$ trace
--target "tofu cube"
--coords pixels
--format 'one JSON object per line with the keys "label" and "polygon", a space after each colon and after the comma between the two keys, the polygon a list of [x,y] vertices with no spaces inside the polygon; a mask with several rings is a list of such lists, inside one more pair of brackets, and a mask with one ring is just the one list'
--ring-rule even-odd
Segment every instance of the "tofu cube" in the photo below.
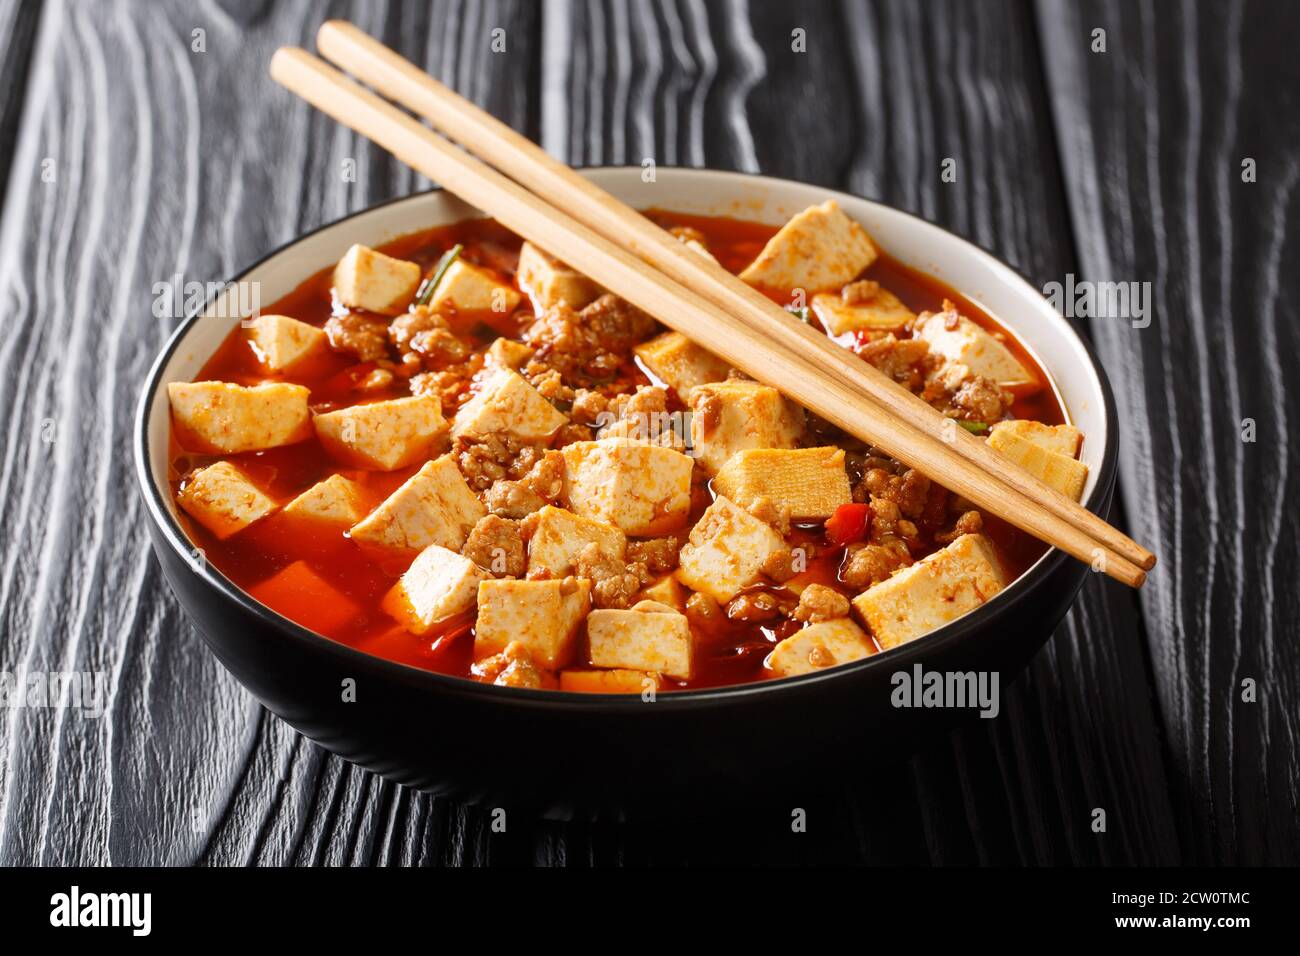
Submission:
{"label": "tofu cube", "polygon": [[478,591],[478,611],[475,628],[474,658],[481,659],[500,652],[513,640],[523,643],[538,666],[554,671],[570,663],[576,649],[579,626],[588,610],[591,585],[590,581],[567,578],[560,580],[486,580],[480,583]]}
{"label": "tofu cube", "polygon": [[766,661],[767,667],[781,677],[795,676],[862,659],[874,653],[875,648],[870,639],[856,624],[846,617],[834,620],[811,624],[778,643]]}
{"label": "tofu cube", "polygon": [[1072,457],[1048,450],[1044,445],[1027,439],[1014,431],[994,428],[988,440],[989,446],[1044,483],[1076,501],[1080,499],[1087,480],[1088,467]]}
{"label": "tofu cube", "polygon": [[512,314],[523,298],[518,291],[491,270],[467,262],[458,257],[444,273],[429,302],[430,308],[440,312],[473,313],[496,313],[502,316]]}
{"label": "tofu cube", "polygon": [[270,578],[253,586],[249,591],[252,596],[284,616],[309,629],[328,636],[334,636],[362,614],[360,606],[340,590],[323,578],[304,561],[299,559]]}
{"label": "tofu cube", "polygon": [[482,383],[477,393],[459,409],[455,416],[452,432],[454,437],[480,438],[495,434],[509,434],[525,442],[548,440],[568,419],[519,374],[508,368],[495,368]]}
{"label": "tofu cube", "polygon": [[791,219],[770,239],[758,256],[740,275],[741,279],[755,286],[784,293],[799,289],[809,293],[837,289],[855,278],[879,256],[873,241],[863,228],[844,213],[832,199],[820,205],[809,207]]}
{"label": "tofu cube", "polygon": [[785,548],[784,540],[773,528],[748,513],[725,497],[718,496],[697,522],[679,556],[678,580],[691,589],[706,594],[721,602],[729,601],[745,587],[758,580],[763,566],[771,556]]}
{"label": "tofu cube", "polygon": [[922,636],[964,615],[996,595],[1003,588],[1003,576],[992,544],[982,534],[965,534],[945,547],[866,590],[852,601],[852,606],[884,651]]}
{"label": "tofu cube", "polygon": [[528,542],[528,576],[561,578],[573,574],[573,561],[578,552],[589,544],[595,543],[601,552],[616,560],[623,560],[626,546],[626,538],[623,532],[610,524],[577,515],[564,509],[546,505],[529,520],[530,535]]}
{"label": "tofu cube", "polygon": [[678,332],[670,331],[657,336],[634,347],[633,351],[651,374],[673,389],[684,402],[689,401],[693,388],[706,383],[726,380],[730,368],[728,364]]}
{"label": "tofu cube", "polygon": [[639,599],[658,603],[678,611],[684,611],[686,600],[688,596],[685,589],[673,574],[668,574],[653,584],[643,589],[638,595]]}
{"label": "tofu cube", "polygon": [[842,294],[818,293],[809,301],[813,312],[826,330],[833,336],[855,331],[894,331],[915,319],[916,315],[901,302],[893,293],[873,282],[858,282],[849,287],[856,293],[850,303]]}
{"label": "tofu cube", "polygon": [[352,246],[335,267],[333,278],[334,290],[342,304],[348,307],[386,315],[396,315],[405,311],[412,300],[422,278],[422,270],[417,263],[396,259],[360,244]]}
{"label": "tofu cube", "polygon": [[486,509],[466,482],[451,455],[446,455],[426,463],[375,510],[350,530],[350,537],[361,545],[398,554],[413,554],[435,544],[459,552],[476,522],[486,514]]}
{"label": "tofu cube", "polygon": [[562,303],[578,311],[597,297],[601,292],[601,288],[585,276],[577,272],[526,240],[521,247],[516,275],[519,286],[529,297],[538,313]]}
{"label": "tofu cube", "polygon": [[517,370],[525,365],[534,356],[534,349],[524,343],[504,338],[497,338],[488,349],[485,357],[487,362],[502,367]]}
{"label": "tofu cube", "polygon": [[1050,425],[1031,420],[1017,419],[995,423],[991,428],[990,439],[999,435],[1013,435],[1037,445],[1046,451],[1072,458],[1077,458],[1083,438],[1082,431],[1070,424]]}
{"label": "tofu cube", "polygon": [[785,399],[777,389],[750,380],[729,380],[697,386],[691,396],[692,409],[691,432],[694,455],[707,474],[714,475],[732,455],[741,450],[755,448],[794,448],[803,428],[803,413],[801,408]]}
{"label": "tofu cube", "polygon": [[216,454],[233,454],[266,449],[295,443],[310,437],[309,390],[304,386],[286,383],[267,383],[249,387],[225,382],[208,381],[191,383],[169,383],[168,392],[178,440],[187,450]]}
{"label": "tofu cube", "polygon": [[281,512],[281,518],[318,526],[350,528],[362,519],[365,515],[359,488],[355,483],[338,474],[317,483],[293,499]]}
{"label": "tofu cube", "polygon": [[264,314],[250,322],[248,328],[248,340],[261,365],[272,371],[283,371],[298,363],[322,353],[326,347],[327,335],[322,329],[284,315]]}
{"label": "tofu cube", "polygon": [[648,689],[658,690],[664,684],[658,673],[625,669],[600,670],[570,669],[562,671],[559,676],[560,689],[564,691],[590,693],[627,694],[642,694]]}
{"label": "tofu cube", "polygon": [[835,446],[800,449],[748,449],[737,452],[728,459],[713,480],[713,489],[746,509],[761,497],[765,497],[778,507],[789,507],[792,518],[818,520],[829,518],[839,506],[852,500],[850,484],[845,467],[845,451]]}
{"label": "tofu cube", "polygon": [[579,515],[617,527],[627,535],[650,536],[664,534],[680,528],[690,515],[692,459],[676,450],[623,438],[571,443],[562,449],[565,463],[564,499],[572,510]]}
{"label": "tofu cube", "polygon": [[633,669],[661,673],[687,681],[692,675],[692,636],[686,615],[674,611],[603,609],[594,609],[587,617],[588,646],[590,662],[596,667]]}
{"label": "tofu cube", "polygon": [[217,537],[224,540],[276,510],[276,502],[260,490],[239,469],[227,462],[218,462],[196,472],[187,479],[178,496],[178,505]]}
{"label": "tofu cube", "polygon": [[922,316],[914,327],[914,334],[926,342],[932,352],[952,362],[962,364],[973,373],[1008,388],[1033,386],[1039,384],[1036,376],[1018,360],[1008,347],[987,331],[950,307],[942,312]]}
{"label": "tofu cube", "polygon": [[436,544],[423,550],[384,598],[381,607],[413,634],[425,634],[439,622],[474,608],[480,583],[491,578],[472,561]]}
{"label": "tofu cube", "polygon": [[413,396],[353,406],[314,416],[313,422],[319,440],[328,453],[337,460],[358,468],[385,471],[395,470],[426,460],[439,450],[448,432],[448,424],[442,416],[439,398],[430,396]]}

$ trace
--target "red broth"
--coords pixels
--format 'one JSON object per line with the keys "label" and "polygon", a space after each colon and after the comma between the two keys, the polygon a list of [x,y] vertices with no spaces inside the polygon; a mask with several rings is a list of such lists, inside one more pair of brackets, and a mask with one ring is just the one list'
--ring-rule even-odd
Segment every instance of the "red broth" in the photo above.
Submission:
{"label": "red broth", "polygon": [[[181,522],[208,562],[261,602],[289,618],[332,639],[396,662],[472,679],[473,611],[452,619],[424,637],[409,634],[380,608],[380,602],[409,562],[376,563],[343,534],[311,537],[296,527],[291,534],[275,514],[222,541],[182,511]],[[416,466],[389,473],[341,469],[314,439],[261,452],[225,456],[281,504],[336,472],[356,482],[374,507],[415,472]],[[774,627],[726,620],[706,631],[696,628],[696,673],[690,681],[665,680],[667,689],[746,683],[772,677],[763,662],[776,643],[802,625],[789,620]],[[236,327],[207,362],[194,380],[222,380],[248,385],[266,381],[290,381],[310,387],[312,410],[323,411],[350,404],[354,394],[348,388],[357,365],[353,357],[332,352],[290,376],[269,375],[258,363],[242,329]],[[427,272],[447,248],[461,242],[465,259],[513,275],[521,240],[491,220],[472,220],[407,235],[379,248],[390,255],[420,263]],[[913,312],[940,310],[945,299],[955,302],[962,313],[1002,339],[1022,363],[1047,384],[1048,377],[1023,347],[974,303],[937,280],[882,254],[864,274],[894,292]],[[745,221],[652,210],[647,214],[664,226],[689,226],[703,234],[710,250],[726,268],[737,273],[754,258],[778,227]],[[331,272],[327,267],[263,310],[322,326],[332,312]],[[1045,552],[1045,544],[986,513],[984,530],[995,544],[1008,579],[1018,576]],[[820,524],[798,526],[792,538],[820,546],[801,578],[835,585],[845,549],[829,546]],[[1017,395],[1011,414],[1056,425],[1066,420],[1051,387],[1045,387],[1029,395]],[[169,479],[174,496],[192,471],[217,459],[185,451],[173,430],[169,447]],[[518,337],[520,325],[499,321],[458,332],[471,335],[477,347],[486,348],[499,335]],[[407,395],[406,382],[399,378],[388,393],[367,393],[365,401]],[[697,494],[692,521],[708,506],[708,494]]]}

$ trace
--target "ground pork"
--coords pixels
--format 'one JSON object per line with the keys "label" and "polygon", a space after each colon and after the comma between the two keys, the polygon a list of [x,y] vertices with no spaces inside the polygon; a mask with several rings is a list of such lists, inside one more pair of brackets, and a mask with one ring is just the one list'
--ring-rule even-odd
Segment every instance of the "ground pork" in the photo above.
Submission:
{"label": "ground pork", "polygon": [[850,607],[849,600],[833,588],[818,584],[810,584],[801,593],[798,605],[793,612],[793,617],[798,620],[810,623],[824,622],[848,616]]}
{"label": "ground pork", "polygon": [[526,553],[518,522],[490,514],[478,521],[470,533],[461,553],[485,570],[502,577],[523,577],[526,566]]}

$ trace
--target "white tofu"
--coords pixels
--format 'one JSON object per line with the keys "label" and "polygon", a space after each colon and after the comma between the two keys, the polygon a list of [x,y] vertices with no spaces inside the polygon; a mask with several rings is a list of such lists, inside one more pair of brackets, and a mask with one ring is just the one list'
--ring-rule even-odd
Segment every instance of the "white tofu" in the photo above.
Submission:
{"label": "white tofu", "polygon": [[971,373],[993,381],[1004,388],[1038,385],[1037,377],[1018,360],[1004,344],[983,328],[950,308],[946,311],[922,316],[914,327],[914,334],[926,342],[932,352],[954,363],[959,363],[969,369]]}
{"label": "white tofu", "polygon": [[767,498],[778,507],[788,507],[792,518],[822,520],[830,517],[839,506],[852,500],[850,483],[845,468],[845,451],[836,445],[803,449],[748,449],[736,452],[726,462],[713,480],[713,489],[747,510],[758,498]]}
{"label": "white tofu", "polygon": [[809,207],[791,219],[768,242],[758,256],[740,275],[741,280],[770,290],[784,292],[800,289],[808,293],[837,289],[855,278],[878,257],[878,250],[867,232],[843,212],[832,199],[820,205]]}
{"label": "white tofu", "polygon": [[481,384],[476,394],[457,411],[452,430],[453,437],[485,437],[495,434],[509,434],[525,442],[548,440],[568,419],[519,374],[508,368],[495,368]]}
{"label": "white tofu", "polygon": [[1034,420],[1016,419],[996,423],[991,427],[990,442],[998,435],[1014,435],[1038,446],[1046,451],[1070,458],[1077,458],[1083,437],[1082,432],[1074,426],[1069,424],[1049,425]]}
{"label": "white tofu", "polygon": [[474,607],[480,583],[491,578],[472,561],[439,545],[431,545],[420,553],[383,600],[381,607],[413,634],[425,634],[439,622]]}
{"label": "white tofu", "polygon": [[687,681],[692,675],[692,637],[687,617],[675,611],[595,609],[587,616],[588,655],[592,665],[598,667],[631,669],[662,673]]}
{"label": "white tofu", "polygon": [[876,652],[870,639],[857,625],[846,617],[829,621],[811,624],[778,643],[766,661],[767,667],[782,677],[796,676],[862,659]]}
{"label": "white tofu", "polygon": [[680,551],[677,578],[690,589],[704,593],[723,603],[727,602],[747,586],[758,580],[763,566],[771,556],[785,547],[782,537],[772,527],[752,516],[725,497],[719,496],[706,510],[691,532],[686,545]]}
{"label": "white tofu", "polygon": [[539,314],[552,306],[563,303],[578,311],[601,294],[601,288],[589,279],[526,240],[521,247],[516,275],[519,286],[528,296]]}
{"label": "white tofu", "polygon": [[672,388],[683,402],[689,401],[693,389],[698,385],[726,380],[730,370],[728,364],[678,332],[669,331],[633,347],[634,353],[653,376]]}
{"label": "white tofu", "polygon": [[674,450],[623,438],[571,443],[562,449],[565,463],[564,500],[575,513],[591,519],[613,525],[628,535],[649,536],[665,534],[681,527],[690,515],[692,459]]}
{"label": "white tofu", "polygon": [[314,416],[313,422],[319,440],[328,453],[337,460],[358,468],[388,471],[408,466],[429,458],[440,449],[448,431],[448,424],[442,416],[440,400],[431,396],[413,396],[353,406]]}
{"label": "white tofu", "polygon": [[479,584],[478,611],[475,628],[474,658],[479,660],[500,652],[513,640],[523,643],[538,666],[551,670],[559,669],[570,662],[576,649],[579,626],[587,612],[591,586],[590,581],[568,578],[560,580],[532,581],[508,580],[485,580]]}
{"label": "white tofu", "polygon": [[357,243],[352,246],[335,267],[333,278],[334,289],[340,301],[347,307],[387,315],[396,315],[405,311],[412,300],[421,281],[422,273],[420,266],[416,263],[394,258]]}
{"label": "white tofu", "polygon": [[491,312],[506,316],[513,312],[522,299],[519,292],[491,270],[467,262],[458,258],[448,267],[438,284],[429,302],[430,308],[440,312],[476,313]]}
{"label": "white tofu", "polygon": [[485,354],[485,358],[488,363],[511,369],[517,370],[526,364],[534,354],[534,349],[521,342],[499,337],[494,341]]}
{"label": "white tofu", "polygon": [[[915,314],[909,309],[891,292],[871,282],[875,293],[861,296],[851,304],[839,294],[821,293],[814,295],[810,301],[811,309],[826,330],[833,335],[862,330],[873,331],[894,331],[916,318]],[[860,286],[865,283],[854,283]]]}
{"label": "white tofu", "polygon": [[287,316],[272,314],[263,314],[248,324],[248,340],[261,365],[271,371],[279,372],[323,353],[327,343],[327,334],[321,329]]}
{"label": "white tofu", "polygon": [[873,586],[855,598],[851,605],[883,650],[887,650],[922,636],[957,619],[995,596],[1003,587],[1003,576],[992,544],[982,534],[965,534],[945,547]]}
{"label": "white tofu", "polygon": [[309,390],[304,386],[286,383],[266,383],[251,387],[224,382],[169,383],[168,392],[179,443],[188,450],[217,454],[230,454],[262,450],[298,442],[310,437]]}
{"label": "white tofu", "polygon": [[276,507],[275,501],[260,490],[235,466],[223,461],[215,463],[196,472],[187,479],[178,497],[179,506],[220,539],[226,539],[274,511]]}
{"label": "white tofu", "polygon": [[486,509],[465,481],[451,454],[427,463],[369,515],[350,530],[350,537],[362,545],[399,554],[419,552],[433,544],[459,552],[476,522],[486,514]]}
{"label": "white tofu", "polygon": [[577,553],[589,544],[595,543],[603,554],[620,561],[625,557],[626,538],[623,532],[612,525],[580,516],[563,509],[548,505],[540,509],[529,521],[530,535],[528,539],[528,573],[531,578],[547,576],[560,579],[573,573],[573,563]]}
{"label": "white tofu", "polygon": [[281,512],[281,517],[312,524],[350,528],[365,516],[359,487],[354,483],[338,473],[317,483],[293,499]]}
{"label": "white tofu", "polygon": [[994,429],[988,440],[988,445],[1018,466],[1044,483],[1076,501],[1080,499],[1087,480],[1088,467],[1072,457],[1049,450],[1043,444],[1025,438],[1015,431],[1004,429]]}
{"label": "white tofu", "polygon": [[732,455],[741,450],[755,448],[794,448],[803,430],[803,410],[785,399],[777,389],[750,380],[729,380],[697,386],[692,393],[691,435],[694,455],[707,474],[714,475]]}

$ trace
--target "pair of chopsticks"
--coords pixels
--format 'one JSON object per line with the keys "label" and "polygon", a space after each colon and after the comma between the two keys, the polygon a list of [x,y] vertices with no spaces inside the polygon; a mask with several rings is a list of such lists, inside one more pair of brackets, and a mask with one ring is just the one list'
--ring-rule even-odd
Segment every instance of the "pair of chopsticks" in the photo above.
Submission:
{"label": "pair of chopsticks", "polygon": [[353,25],[330,20],[316,37],[321,54],[392,100],[412,110],[462,149],[303,49],[280,48],[271,62],[271,76],[280,84],[528,240],[761,382],[774,386],[821,417],[926,474],[986,510],[1131,587],[1140,587],[1156,557],[1082,506],[1024,472],[916,396],[678,240]]}

